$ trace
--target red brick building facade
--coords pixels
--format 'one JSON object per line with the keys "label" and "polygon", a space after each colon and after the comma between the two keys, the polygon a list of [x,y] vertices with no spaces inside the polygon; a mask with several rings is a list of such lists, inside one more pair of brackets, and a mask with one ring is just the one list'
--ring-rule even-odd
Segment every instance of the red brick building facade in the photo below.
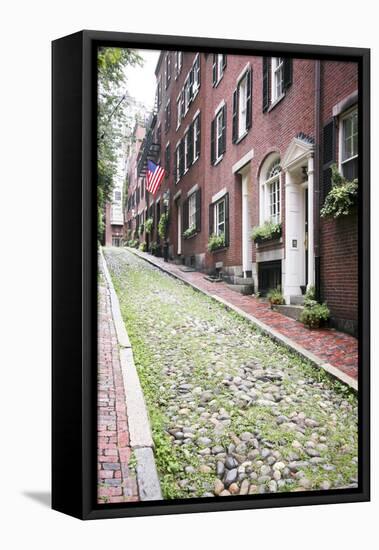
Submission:
{"label": "red brick building facade", "polygon": [[[280,285],[287,303],[297,303],[307,285],[315,285],[320,299],[327,301],[334,325],[354,333],[357,327],[357,218],[356,212],[337,220],[320,217],[320,209],[331,185],[331,166],[334,162],[348,179],[357,178],[357,103],[358,69],[355,63],[294,59],[162,51],[156,69],[157,87],[156,108],[146,128],[146,135],[135,160],[139,185],[143,186],[147,159],[151,158],[166,169],[166,177],[155,197],[148,193],[144,195],[144,219],[154,218],[154,229],[148,236],[143,231],[138,238],[162,254],[162,243],[156,230],[160,216],[166,210],[170,216],[167,238],[170,259],[209,273],[219,270],[227,281],[263,293]],[[251,240],[252,229],[268,221],[273,232],[272,239]],[[129,208],[126,213],[128,228],[134,218],[131,205],[136,187],[129,185]],[[210,240],[214,249],[209,251]]]}

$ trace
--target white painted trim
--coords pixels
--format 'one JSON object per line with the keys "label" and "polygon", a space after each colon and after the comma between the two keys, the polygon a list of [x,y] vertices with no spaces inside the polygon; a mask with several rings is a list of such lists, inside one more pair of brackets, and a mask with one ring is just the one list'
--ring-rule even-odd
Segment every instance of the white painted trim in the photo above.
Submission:
{"label": "white painted trim", "polygon": [[193,194],[193,193],[199,189],[199,185],[197,184],[195,184],[187,193],[187,197],[188,197]]}
{"label": "white painted trim", "polygon": [[340,115],[346,110],[354,106],[354,105],[358,100],[358,91],[356,90],[353,92],[335,105],[334,105],[332,109],[332,113],[333,117],[336,117]]}
{"label": "white painted trim", "polygon": [[255,150],[251,149],[232,166],[232,173],[236,173],[240,171],[247,164],[254,158],[254,151]]}
{"label": "white painted trim", "polygon": [[178,197],[179,199],[182,193],[182,190],[178,190],[176,194],[173,197],[173,199],[174,201],[178,199]]}
{"label": "white painted trim", "polygon": [[225,104],[225,100],[223,99],[216,108],[214,112],[215,115],[219,114],[218,113]]}
{"label": "white painted trim", "polygon": [[284,247],[279,248],[265,251],[257,251],[256,254],[256,261],[257,263],[269,261],[282,260],[284,259]]}
{"label": "white painted trim", "polygon": [[193,120],[197,119],[196,118],[200,113],[200,109],[198,109],[195,113],[193,117]]}
{"label": "white painted trim", "polygon": [[166,146],[166,147],[170,145],[170,141],[167,141]]}
{"label": "white painted trim", "polygon": [[243,70],[240,73],[236,79],[236,82],[237,86],[239,82],[244,77],[246,72],[248,71],[251,66],[251,64],[249,61],[245,66]]}
{"label": "white painted trim", "polygon": [[212,204],[216,202],[222,198],[227,193],[227,189],[226,187],[222,189],[214,195],[212,197],[211,202]]}

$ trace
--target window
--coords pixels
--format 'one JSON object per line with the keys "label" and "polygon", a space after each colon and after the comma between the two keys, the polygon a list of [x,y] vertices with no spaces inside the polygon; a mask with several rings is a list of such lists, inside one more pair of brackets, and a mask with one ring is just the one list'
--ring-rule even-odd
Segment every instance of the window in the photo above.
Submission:
{"label": "window", "polygon": [[181,161],[180,156],[181,148],[179,143],[177,147],[176,146],[175,157],[175,176],[176,184],[180,179],[180,169]]}
{"label": "window", "polygon": [[178,129],[180,125],[181,121],[182,105],[182,96],[181,93],[177,100],[177,124],[176,129]]}
{"label": "window", "polygon": [[226,193],[217,200],[209,205],[209,235],[215,235],[219,236],[224,235],[224,242],[221,248],[229,246],[229,193]]}
{"label": "window", "polygon": [[116,201],[120,201],[121,199],[121,191],[115,191],[114,194],[114,200]]}
{"label": "window", "polygon": [[239,142],[247,133],[251,126],[252,110],[252,75],[251,68],[249,68],[239,81],[236,89],[233,94],[233,126],[232,139],[233,143]]}
{"label": "window", "polygon": [[272,92],[271,97],[271,102],[277,101],[284,93],[284,76],[283,72],[284,68],[284,59],[280,57],[273,57],[271,60],[271,88]]}
{"label": "window", "polygon": [[356,108],[343,116],[342,117],[340,123],[340,163],[342,175],[349,180],[352,180],[358,177],[358,112]]}
{"label": "window", "polygon": [[184,172],[185,174],[188,170],[191,163],[190,152],[190,133],[189,131],[185,134],[184,139]]}
{"label": "window", "polygon": [[170,127],[171,123],[171,102],[172,101],[168,100],[165,110],[165,133],[167,133]]}
{"label": "window", "polygon": [[213,86],[217,86],[223,75],[224,71],[226,67],[226,55],[220,54],[214,54],[213,57]]}
{"label": "window", "polygon": [[262,80],[263,86],[263,112],[270,110],[270,107],[275,105],[282,98],[283,98],[292,83],[292,58],[274,57],[264,57],[262,62],[263,76]]}
{"label": "window", "polygon": [[170,146],[168,143],[165,150],[165,173],[166,177],[168,177],[170,173]]}
{"label": "window", "polygon": [[214,164],[221,160],[222,156],[226,149],[226,104],[220,108],[216,115],[215,119],[212,121],[211,130],[211,163]]}
{"label": "window", "polygon": [[191,100],[191,80],[190,76],[188,76],[185,82],[184,87],[184,97],[183,116],[188,112],[188,111]]}
{"label": "window", "polygon": [[161,77],[158,81],[157,88],[156,97],[157,107],[158,111],[160,107],[162,102],[162,86]]}
{"label": "window", "polygon": [[195,226],[196,228],[196,192],[191,194],[188,200],[188,221],[189,227]]}
{"label": "window", "polygon": [[165,60],[165,77],[166,75],[165,84],[165,88],[167,89],[170,83],[171,77],[171,53],[169,52],[167,52]]}
{"label": "window", "polygon": [[177,79],[180,73],[182,68],[183,56],[183,52],[179,51],[178,51],[176,52],[175,53],[175,79]]}
{"label": "window", "polygon": [[201,229],[201,189],[197,189],[191,193],[183,203],[183,232],[190,228],[195,228],[196,232],[199,232]]}
{"label": "window", "polygon": [[193,100],[196,96],[198,92],[200,85],[200,59],[199,54],[197,54],[193,67],[192,71],[193,75],[192,78],[192,98]]}
{"label": "window", "polygon": [[214,221],[214,233],[219,236],[220,235],[225,235],[225,199],[223,199],[218,202],[214,205],[215,210]]}
{"label": "window", "polygon": [[262,222],[268,220],[275,224],[280,223],[280,213],[281,209],[280,192],[280,175],[281,169],[279,159],[275,159],[270,165],[264,176],[264,180],[262,186],[261,220]]}
{"label": "window", "polygon": [[195,162],[200,155],[200,115],[201,114],[197,115],[193,122],[192,126],[193,138],[193,162]]}

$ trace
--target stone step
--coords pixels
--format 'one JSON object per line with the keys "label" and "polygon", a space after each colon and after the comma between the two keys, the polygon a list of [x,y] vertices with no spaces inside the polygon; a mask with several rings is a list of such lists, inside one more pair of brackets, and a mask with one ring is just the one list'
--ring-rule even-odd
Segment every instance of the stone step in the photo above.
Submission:
{"label": "stone step", "polygon": [[242,277],[243,275],[243,273],[242,266],[224,266],[223,265],[222,270],[223,275],[232,276]]}
{"label": "stone step", "polygon": [[274,307],[275,310],[284,315],[298,321],[300,318],[301,313],[304,309],[303,306],[299,305],[278,305]]}
{"label": "stone step", "polygon": [[232,290],[240,293],[244,295],[251,295],[253,292],[254,286],[251,284],[226,284],[227,287]]}
{"label": "stone step", "polygon": [[248,278],[232,275],[224,275],[224,273],[222,277],[225,282],[229,284],[250,285],[254,284],[254,281],[252,277]]}
{"label": "stone step", "polygon": [[293,305],[303,305],[304,301],[304,296],[302,295],[293,295],[295,296],[290,296],[290,304]]}

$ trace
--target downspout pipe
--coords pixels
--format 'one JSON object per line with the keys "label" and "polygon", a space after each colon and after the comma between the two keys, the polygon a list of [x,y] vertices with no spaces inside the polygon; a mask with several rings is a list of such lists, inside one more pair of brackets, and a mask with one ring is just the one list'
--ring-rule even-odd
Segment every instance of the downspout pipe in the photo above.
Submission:
{"label": "downspout pipe", "polygon": [[314,244],[315,266],[315,296],[317,300],[321,300],[321,265],[320,242],[320,170],[321,126],[321,60],[315,60],[315,82],[314,111],[315,121],[314,119],[315,134],[314,157]]}

